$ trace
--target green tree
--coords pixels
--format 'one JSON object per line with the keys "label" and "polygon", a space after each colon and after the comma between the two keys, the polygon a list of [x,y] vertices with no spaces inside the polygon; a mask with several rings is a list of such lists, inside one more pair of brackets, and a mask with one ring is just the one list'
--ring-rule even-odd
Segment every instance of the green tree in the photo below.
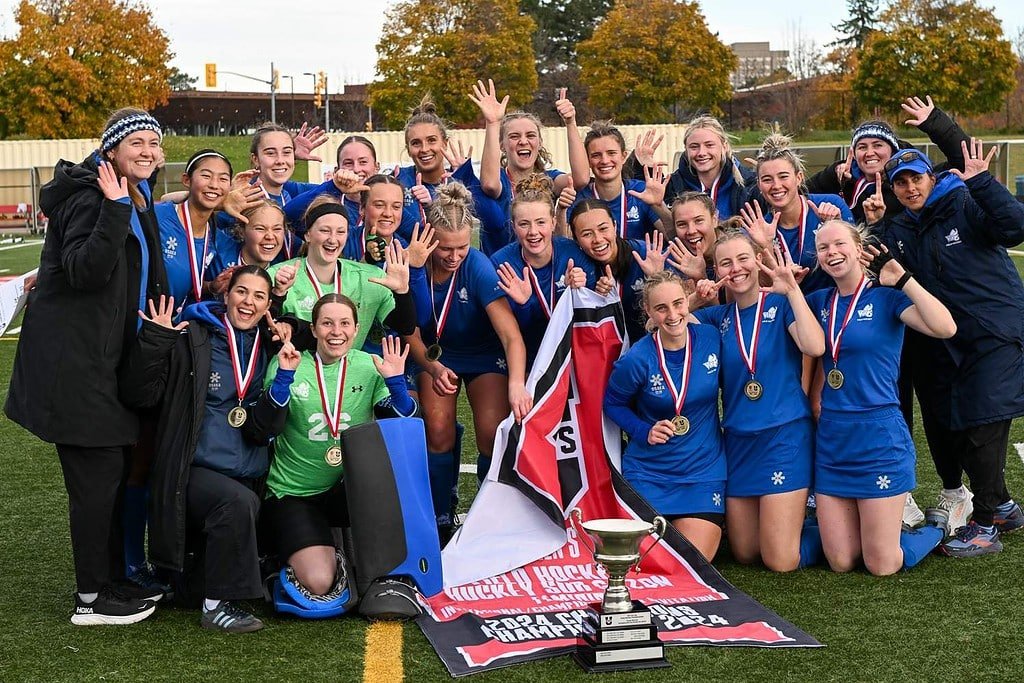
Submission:
{"label": "green tree", "polygon": [[853,84],[854,91],[863,103],[896,112],[901,99],[912,94],[930,95],[943,107],[962,115],[985,113],[998,109],[1014,86],[1017,60],[1003,34],[1001,24],[991,10],[982,8],[970,1],[946,0],[896,0],[881,16],[879,30],[871,35],[862,51]]}
{"label": "green tree", "polygon": [[129,0],[39,0],[34,3],[22,0],[14,15],[20,31],[13,39],[0,43],[0,111],[5,111],[7,133],[47,138],[97,136],[110,110],[129,105],[150,108],[167,100],[171,70],[166,66],[172,57],[167,36],[155,25],[148,7]]}
{"label": "green tree", "polygon": [[591,37],[577,46],[582,82],[590,88],[590,103],[624,123],[673,121],[680,118],[680,108],[689,113],[697,108],[719,113],[718,103],[730,95],[729,73],[736,68],[736,56],[709,29],[697,3],[671,0],[617,0]]}
{"label": "green tree", "polygon": [[175,67],[171,67],[168,83],[171,91],[185,91],[194,90],[199,77],[191,76]]}
{"label": "green tree", "polygon": [[441,115],[459,125],[474,124],[479,118],[479,111],[467,96],[477,79],[493,79],[499,92],[510,94],[513,105],[529,101],[538,82],[530,39],[536,25],[532,18],[519,13],[517,0],[495,0],[488,2],[473,0],[403,0],[388,9],[380,41],[377,46],[379,79],[369,86],[369,102],[386,127],[397,128],[402,126],[410,111],[425,93],[431,93]]}
{"label": "green tree", "polygon": [[848,18],[833,27],[841,36],[832,45],[853,48],[859,50],[863,48],[869,35],[875,30],[878,22],[879,5],[878,0],[847,0]]}

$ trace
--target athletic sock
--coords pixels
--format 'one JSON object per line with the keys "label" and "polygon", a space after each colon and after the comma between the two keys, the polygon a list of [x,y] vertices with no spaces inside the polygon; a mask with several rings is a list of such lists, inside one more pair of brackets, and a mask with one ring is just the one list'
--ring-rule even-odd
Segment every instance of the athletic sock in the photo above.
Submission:
{"label": "athletic sock", "polygon": [[816,518],[810,517],[805,519],[801,533],[799,547],[799,561],[798,568],[805,568],[819,564],[823,558],[823,549],[821,540],[820,531]]}
{"label": "athletic sock", "polygon": [[456,422],[454,445],[452,451],[453,455],[452,464],[452,482],[450,507],[453,515],[459,506],[459,496],[458,485],[462,456],[462,450],[465,427],[462,423]]}
{"label": "athletic sock", "polygon": [[476,475],[477,473],[478,482],[482,484],[488,473],[492,462],[492,456],[481,453],[478,453],[476,466],[477,468]]}
{"label": "athletic sock", "polygon": [[437,526],[452,525],[452,489],[457,481],[453,475],[452,463],[455,458],[451,450],[443,452],[428,452],[428,467],[432,502],[434,508]]}
{"label": "athletic sock", "polygon": [[944,540],[945,530],[936,526],[926,525],[916,529],[906,529],[901,532],[900,541],[900,546],[903,552],[904,558],[903,568],[908,569],[917,565],[936,547]]}
{"label": "athletic sock", "polygon": [[84,603],[89,604],[95,601],[98,597],[98,593],[94,592],[90,593],[79,592],[78,595],[79,599]]}
{"label": "athletic sock", "polygon": [[205,612],[209,612],[218,609],[222,603],[222,600],[204,599],[203,610]]}
{"label": "athletic sock", "polygon": [[144,544],[147,514],[148,486],[129,486],[125,488],[122,516],[124,535],[124,556],[126,572],[129,576],[137,570],[145,565],[146,561]]}

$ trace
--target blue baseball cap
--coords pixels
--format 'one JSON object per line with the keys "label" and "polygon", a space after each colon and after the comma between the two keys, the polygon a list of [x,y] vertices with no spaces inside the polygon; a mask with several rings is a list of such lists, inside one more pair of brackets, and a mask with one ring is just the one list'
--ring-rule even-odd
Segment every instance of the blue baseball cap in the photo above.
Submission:
{"label": "blue baseball cap", "polygon": [[916,149],[903,149],[893,155],[886,163],[884,167],[888,180],[891,185],[897,175],[905,171],[910,171],[923,174],[932,172],[932,165],[927,155]]}

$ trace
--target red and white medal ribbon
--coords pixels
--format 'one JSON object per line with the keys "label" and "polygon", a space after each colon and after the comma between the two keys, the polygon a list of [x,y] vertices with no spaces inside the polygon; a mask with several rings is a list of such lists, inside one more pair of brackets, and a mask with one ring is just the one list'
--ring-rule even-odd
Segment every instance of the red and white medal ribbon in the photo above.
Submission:
{"label": "red and white medal ribbon", "polygon": [[797,250],[795,258],[782,234],[777,232],[776,238],[785,259],[791,264],[800,265],[800,260],[803,254],[804,248],[805,237],[807,230],[808,213],[809,215],[807,200],[801,197],[801,210],[799,219],[797,225],[798,232],[797,241]]}
{"label": "red and white medal ribbon", "polygon": [[200,261],[196,259],[197,254],[193,229],[187,201],[178,206],[179,217],[187,235],[187,246],[194,301],[199,302],[202,297],[202,275],[205,268],[208,251],[209,237],[209,227],[204,235],[202,257]]}
{"label": "red and white medal ribbon", "polygon": [[[303,259],[305,273],[315,292],[318,301],[324,294],[317,278],[311,268],[307,259]],[[334,293],[341,294],[341,262],[336,264],[334,275]]]}
{"label": "red and white medal ribbon", "polygon": [[839,297],[839,291],[837,286],[830,303],[829,324],[829,340],[831,344],[831,354],[834,366],[837,365],[842,337],[857,306],[859,299],[869,284],[867,278],[862,275],[851,301],[841,326],[837,332],[836,327],[836,321]]}
{"label": "red and white medal ribbon", "polygon": [[435,307],[433,294],[434,290],[434,283],[432,271],[430,275],[431,295],[431,304],[432,312],[435,322],[435,338],[437,343],[439,343],[450,311],[459,270],[456,270],[451,277],[447,292],[443,301],[441,311],[439,316]]}
{"label": "red and white medal ribbon", "polygon": [[676,415],[681,415],[687,393],[691,366],[693,339],[692,331],[687,327],[687,342],[684,349],[683,369],[680,383],[677,387],[668,369],[664,351],[660,338],[660,331],[656,331],[653,336],[655,346],[657,351],[659,364],[662,375],[673,399]]}
{"label": "red and white medal ribbon", "polygon": [[[627,195],[625,183],[623,181],[620,196],[620,205],[618,231],[620,237],[625,239],[627,234],[627,203],[628,195]],[[603,201],[609,202],[612,200],[603,200],[598,193],[596,185],[596,181],[592,181],[590,187],[592,193],[594,197]]]}
{"label": "red and white medal ribbon", "polygon": [[340,431],[343,397],[343,389],[347,372],[347,357],[343,357],[340,361],[341,366],[339,370],[338,377],[334,393],[333,404],[328,400],[327,385],[323,370],[324,364],[318,353],[314,354],[316,373],[322,408],[331,436],[336,439]]}
{"label": "red and white medal ribbon", "polygon": [[243,369],[241,362],[241,356],[235,335],[235,331],[225,313],[223,319],[227,336],[230,359],[232,366],[237,396],[240,404],[243,401],[254,376],[257,363],[256,362],[260,347],[260,336],[258,332],[255,337],[247,368]]}
{"label": "red and white medal ribbon", "polygon": [[870,180],[865,176],[857,180],[857,181],[852,192],[851,200],[849,204],[851,207],[856,206],[859,197],[867,191],[868,187],[874,184],[874,181]]}
{"label": "red and white medal ribbon", "polygon": [[735,330],[741,355],[752,377],[755,373],[758,346],[762,315],[766,297],[766,292],[759,292],[758,301],[755,308],[755,315],[749,353],[746,346],[741,323],[740,310],[738,304],[734,302],[735,324]]}
{"label": "red and white medal ribbon", "polygon": [[[532,266],[527,263],[527,269],[532,288],[547,318],[551,318],[551,312],[555,305],[556,284],[555,269],[555,257],[554,248],[552,245],[552,255],[550,265],[551,272],[549,292],[549,296],[545,298],[543,291],[540,285],[539,280]],[[524,262],[526,261],[525,254],[523,256]]]}

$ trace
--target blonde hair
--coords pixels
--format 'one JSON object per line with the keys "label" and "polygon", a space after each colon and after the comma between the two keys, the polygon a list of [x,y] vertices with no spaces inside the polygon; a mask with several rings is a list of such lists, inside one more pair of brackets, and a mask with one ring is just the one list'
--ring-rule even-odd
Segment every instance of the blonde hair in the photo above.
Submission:
{"label": "blonde hair", "polygon": [[[552,157],[549,151],[543,146],[542,131],[542,124],[539,118],[535,115],[531,113],[522,111],[516,111],[508,113],[504,116],[501,122],[499,132],[499,140],[503,143],[507,134],[507,127],[510,122],[517,120],[528,120],[536,126],[540,145],[537,158],[534,164],[534,171],[538,173],[543,173],[552,162]],[[508,160],[504,150],[501,152],[501,166],[507,166]]]}
{"label": "blonde hair", "polygon": [[764,140],[756,157],[757,170],[760,172],[761,165],[766,162],[782,159],[788,161],[798,174],[805,174],[805,167],[802,156],[791,149],[792,138],[782,133],[776,126]]}
{"label": "blonde hair", "polygon": [[473,225],[473,202],[471,193],[463,184],[456,182],[450,182],[439,187],[435,197],[427,212],[427,220],[435,230],[439,230],[447,232],[458,232],[465,229],[471,229]]}
{"label": "blonde hair", "polygon": [[846,228],[849,232],[855,244],[858,248],[863,248],[865,239],[867,235],[867,231],[865,226],[858,226],[841,219],[831,219],[823,222],[815,232],[815,236],[827,227],[834,225]]}
{"label": "blonde hair", "polygon": [[511,214],[514,218],[516,209],[519,205],[529,203],[542,203],[547,205],[553,218],[554,214],[554,190],[553,183],[547,175],[542,173],[534,173],[515,184],[515,197],[511,204]]}
{"label": "blonde hair", "polygon": [[707,115],[703,115],[693,118],[685,127],[683,135],[683,154],[692,169],[686,147],[689,137],[698,130],[705,129],[712,131],[720,140],[724,149],[722,164],[732,164],[732,174],[734,182],[740,187],[744,186],[744,179],[738,166],[732,162],[731,136],[726,131],[724,127],[717,118]]}
{"label": "blonde hair", "polygon": [[408,137],[410,129],[414,126],[420,124],[429,124],[438,127],[443,140],[447,141],[448,137],[448,128],[447,124],[437,113],[437,108],[429,91],[422,98],[418,106],[413,109],[410,116],[405,125],[404,129],[406,144],[408,144]]}

